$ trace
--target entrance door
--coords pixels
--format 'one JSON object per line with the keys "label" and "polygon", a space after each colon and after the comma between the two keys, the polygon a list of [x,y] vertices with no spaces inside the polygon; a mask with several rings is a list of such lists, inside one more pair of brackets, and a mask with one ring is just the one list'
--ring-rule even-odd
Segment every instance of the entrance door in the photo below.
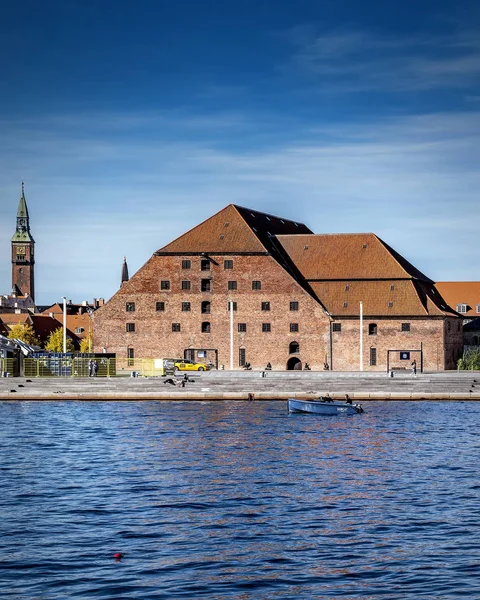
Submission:
{"label": "entrance door", "polygon": [[287,370],[300,370],[302,369],[302,365],[300,359],[296,357],[291,357],[287,362]]}

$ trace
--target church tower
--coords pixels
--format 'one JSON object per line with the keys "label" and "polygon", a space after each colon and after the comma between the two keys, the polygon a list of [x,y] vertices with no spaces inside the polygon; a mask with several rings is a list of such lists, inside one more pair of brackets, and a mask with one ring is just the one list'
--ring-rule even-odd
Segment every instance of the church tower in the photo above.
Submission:
{"label": "church tower", "polygon": [[28,295],[34,300],[34,248],[35,242],[30,232],[30,224],[28,211],[24,193],[24,184],[22,181],[22,193],[18,207],[16,223],[16,230],[11,240],[12,256],[12,295]]}

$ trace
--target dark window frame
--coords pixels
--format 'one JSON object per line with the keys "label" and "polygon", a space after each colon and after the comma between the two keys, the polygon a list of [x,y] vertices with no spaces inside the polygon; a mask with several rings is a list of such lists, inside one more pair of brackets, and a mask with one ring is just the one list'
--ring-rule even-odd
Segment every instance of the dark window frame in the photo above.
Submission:
{"label": "dark window frame", "polygon": [[238,284],[239,283],[235,280],[231,280],[227,282],[227,288],[229,291],[233,291],[237,290]]}
{"label": "dark window frame", "polygon": [[181,308],[182,312],[190,312],[191,310],[191,303],[186,301],[182,301],[182,306]]}
{"label": "dark window frame", "polygon": [[182,269],[184,270],[191,269],[191,260],[187,259],[183,259],[182,262]]}
{"label": "dark window frame", "polygon": [[125,308],[126,312],[135,312],[136,308],[135,302],[126,302],[126,306]]}
{"label": "dark window frame", "polygon": [[190,290],[191,288],[191,281],[189,280],[182,280],[181,283],[181,289],[184,290]]}
{"label": "dark window frame", "polygon": [[224,269],[232,269],[234,268],[234,264],[233,260],[224,260]]}
{"label": "dark window frame", "polygon": [[243,333],[247,331],[247,324],[245,323],[238,323],[238,331],[239,333]]}
{"label": "dark window frame", "polygon": [[181,332],[181,324],[179,323],[172,323],[172,332]]}
{"label": "dark window frame", "polygon": [[264,311],[270,311],[270,301],[262,301],[261,304],[261,310]]}
{"label": "dark window frame", "polygon": [[136,328],[135,327],[135,323],[133,322],[127,322],[126,325],[126,332],[131,333],[135,332]]}
{"label": "dark window frame", "polygon": [[290,311],[298,311],[299,309],[299,302],[297,301],[290,301]]}
{"label": "dark window frame", "polygon": [[162,291],[167,291],[171,289],[170,282],[170,280],[161,280],[160,285],[161,292]]}
{"label": "dark window frame", "polygon": [[262,333],[270,333],[271,331],[271,323],[269,322],[265,323],[262,323]]}
{"label": "dark window frame", "polygon": [[252,283],[252,290],[258,291],[262,289],[262,284],[261,280],[253,280]]}
{"label": "dark window frame", "polygon": [[156,312],[164,312],[165,310],[165,302],[163,301],[156,301],[156,303],[155,308]]}

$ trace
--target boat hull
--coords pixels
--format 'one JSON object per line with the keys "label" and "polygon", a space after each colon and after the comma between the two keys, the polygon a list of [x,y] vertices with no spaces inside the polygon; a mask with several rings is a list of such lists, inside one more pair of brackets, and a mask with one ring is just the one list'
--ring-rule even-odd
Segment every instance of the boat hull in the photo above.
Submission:
{"label": "boat hull", "polygon": [[324,415],[350,415],[362,413],[363,409],[360,405],[330,400],[306,400],[288,399],[288,411],[291,413],[308,413]]}

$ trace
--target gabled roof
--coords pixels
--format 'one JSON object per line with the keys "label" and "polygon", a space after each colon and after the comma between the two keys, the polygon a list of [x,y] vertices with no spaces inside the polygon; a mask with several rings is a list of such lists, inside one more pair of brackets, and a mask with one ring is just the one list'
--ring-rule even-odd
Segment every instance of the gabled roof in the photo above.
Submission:
{"label": "gabled roof", "polygon": [[437,288],[451,306],[455,308],[460,304],[464,304],[468,307],[466,312],[461,312],[462,316],[476,317],[479,313],[477,313],[477,306],[480,306],[480,281],[472,281],[468,282],[439,282],[435,284]]}
{"label": "gabled roof", "polygon": [[363,234],[345,234],[279,235],[278,240],[301,273],[308,280],[396,279],[415,278],[431,283],[433,282],[373,233]]}
{"label": "gabled roof", "polygon": [[303,224],[231,204],[159,250],[155,254],[176,253],[184,254],[195,253],[215,254],[228,253],[266,253],[272,251],[272,236],[281,234],[310,233],[312,232]]}

